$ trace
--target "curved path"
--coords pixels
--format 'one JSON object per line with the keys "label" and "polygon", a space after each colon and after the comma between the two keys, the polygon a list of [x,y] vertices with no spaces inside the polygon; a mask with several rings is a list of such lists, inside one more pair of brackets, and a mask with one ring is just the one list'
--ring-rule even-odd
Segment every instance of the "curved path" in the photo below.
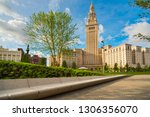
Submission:
{"label": "curved path", "polygon": [[59,95],[47,98],[47,99],[54,100],[58,99],[59,100],[95,100],[115,100],[121,99],[126,100],[150,100],[150,75],[137,75],[133,76],[119,80],[108,83],[97,85],[93,87],[86,88],[81,90],[74,91],[69,93]]}

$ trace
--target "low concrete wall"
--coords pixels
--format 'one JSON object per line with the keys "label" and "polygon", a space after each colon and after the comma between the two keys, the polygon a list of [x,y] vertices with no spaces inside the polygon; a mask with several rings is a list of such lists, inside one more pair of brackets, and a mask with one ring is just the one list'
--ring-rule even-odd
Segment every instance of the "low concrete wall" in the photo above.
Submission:
{"label": "low concrete wall", "polygon": [[90,78],[92,77],[75,77],[59,78],[36,78],[20,79],[8,79],[0,80],[0,91],[3,90],[15,89],[24,88],[28,88],[37,86],[46,85],[50,85],[58,83],[63,83],[70,82],[81,81],[87,79],[85,80],[92,79],[101,78],[101,76],[93,76],[95,77]]}
{"label": "low concrete wall", "polygon": [[[121,76],[105,77],[107,78],[97,77],[92,78],[90,77],[86,78],[82,78],[82,79],[78,77],[76,78],[64,78],[46,79],[32,79],[14,80],[1,80],[0,83],[0,99],[39,99],[44,98],[58,94],[83,88],[99,84],[103,83],[108,82],[122,78],[127,76],[119,75]],[[6,84],[8,87],[8,90],[6,86]],[[8,86],[9,83],[10,86]],[[10,87],[11,89],[11,90],[9,89]],[[8,81],[8,84],[7,83]],[[18,84],[19,83],[21,84]]]}

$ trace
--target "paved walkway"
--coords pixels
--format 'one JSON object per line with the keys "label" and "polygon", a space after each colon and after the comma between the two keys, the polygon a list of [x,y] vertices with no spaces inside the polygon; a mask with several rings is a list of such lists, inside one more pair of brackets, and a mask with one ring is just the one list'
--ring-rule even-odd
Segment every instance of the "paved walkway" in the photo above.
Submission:
{"label": "paved walkway", "polygon": [[121,99],[130,100],[145,100],[149,99],[150,101],[150,75],[136,75],[138,76],[133,76],[119,80],[104,84],[99,85],[92,87],[87,88],[80,90],[68,93],[59,95],[52,97],[46,98],[49,99],[56,99],[63,100],[61,99],[68,100],[72,100],[72,99],[76,100],[80,99],[81,100],[102,100],[100,99],[107,100]]}

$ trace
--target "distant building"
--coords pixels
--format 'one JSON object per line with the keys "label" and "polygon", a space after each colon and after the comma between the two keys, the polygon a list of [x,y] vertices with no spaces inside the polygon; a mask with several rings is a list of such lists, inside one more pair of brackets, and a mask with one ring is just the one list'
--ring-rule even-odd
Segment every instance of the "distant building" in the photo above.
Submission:
{"label": "distant building", "polygon": [[34,64],[39,64],[39,63],[41,59],[38,55],[33,55],[31,58],[31,63]]}
{"label": "distant building", "polygon": [[[91,4],[87,22],[86,27],[86,48],[84,49],[79,49],[69,50],[69,51],[62,54],[60,62],[60,65],[62,65],[62,62],[65,61],[67,62],[68,67],[71,67],[73,62],[75,62],[78,68],[81,67],[85,67],[92,70],[102,68],[107,62],[107,65],[111,68],[113,68],[116,62],[118,65],[118,67],[125,67],[126,63],[127,65],[127,62],[130,67],[136,67],[138,63],[139,64],[143,67],[147,65],[148,66],[150,66],[150,48],[143,48],[139,46],[133,46],[129,44],[125,44],[115,47],[110,46],[112,45],[105,46],[101,48],[98,48],[98,25],[94,8],[93,4]],[[48,60],[49,65],[47,66],[51,66],[52,62],[51,56]]]}
{"label": "distant building", "polygon": [[30,57],[31,64],[35,64],[44,65],[46,66],[46,58],[44,57],[40,57],[37,55],[32,55],[34,56]]}
{"label": "distant building", "polygon": [[123,44],[121,45],[116,47],[112,47],[109,45],[104,47],[103,52],[103,61],[105,64],[106,62],[109,67],[113,68],[115,63],[117,63],[119,67],[125,67],[126,63],[127,65],[127,62],[130,67],[136,67],[138,63],[139,65],[140,63],[141,67],[143,67],[147,65],[148,66],[150,66],[150,48],[143,48],[140,46],[133,46],[130,44]]}
{"label": "distant building", "polygon": [[11,50],[4,48],[1,46],[0,49],[0,60],[12,61],[19,62],[20,62],[22,57],[23,52],[24,51],[20,48],[19,47],[17,51]]}

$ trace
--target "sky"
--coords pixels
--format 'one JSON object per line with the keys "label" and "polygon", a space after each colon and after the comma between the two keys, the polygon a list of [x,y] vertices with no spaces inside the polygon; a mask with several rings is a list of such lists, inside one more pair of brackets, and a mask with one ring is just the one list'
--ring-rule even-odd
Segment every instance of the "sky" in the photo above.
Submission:
{"label": "sky", "polygon": [[[76,48],[85,48],[86,38],[85,27],[91,2],[93,3],[99,26],[99,47],[102,47],[101,40],[104,40],[106,46],[107,45],[117,46],[126,43],[146,47],[150,47],[150,42],[143,40],[138,39],[134,37],[135,34],[140,33],[145,35],[150,36],[150,17],[146,17],[140,18],[139,15],[146,10],[140,8],[131,6],[128,4],[133,0],[0,0],[0,46],[14,50],[17,50],[17,48],[21,48],[26,49],[26,45],[25,43],[27,38],[28,38],[25,34],[23,30],[30,18],[33,13],[37,13],[41,11],[48,12],[51,10],[56,11],[61,11],[69,13],[73,19],[73,23],[77,25],[78,29],[76,33],[79,37],[78,46],[77,44]],[[43,56],[43,52],[31,50],[31,54],[37,54]]]}

